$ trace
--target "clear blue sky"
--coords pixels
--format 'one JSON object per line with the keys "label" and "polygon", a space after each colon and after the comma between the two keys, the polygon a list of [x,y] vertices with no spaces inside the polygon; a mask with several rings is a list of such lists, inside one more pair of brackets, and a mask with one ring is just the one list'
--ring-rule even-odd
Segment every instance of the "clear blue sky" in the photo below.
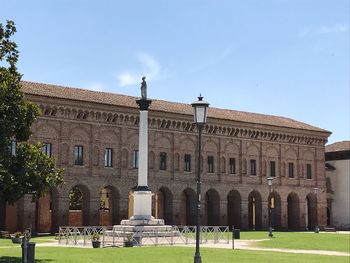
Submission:
{"label": "clear blue sky", "polygon": [[8,19],[15,20],[18,32],[15,38],[19,46],[20,54],[19,68],[25,80],[57,84],[138,96],[142,74],[148,77],[149,96],[153,98],[190,103],[194,101],[200,92],[212,106],[289,117],[332,131],[329,142],[350,139],[349,42],[349,15],[350,9],[348,0],[219,0],[133,1],[33,0],[29,1],[1,0],[0,11],[0,20],[3,24]]}

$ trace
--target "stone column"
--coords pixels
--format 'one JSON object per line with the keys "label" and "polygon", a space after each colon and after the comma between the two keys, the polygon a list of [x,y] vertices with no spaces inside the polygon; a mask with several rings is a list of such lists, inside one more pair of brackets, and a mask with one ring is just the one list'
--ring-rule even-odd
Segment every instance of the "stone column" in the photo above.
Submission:
{"label": "stone column", "polygon": [[220,203],[220,225],[225,226],[227,226],[227,207],[228,201],[226,200],[221,200]]}
{"label": "stone column", "polygon": [[269,220],[268,215],[268,201],[262,201],[262,227],[263,229],[268,228],[269,223],[268,225]]}
{"label": "stone column", "polygon": [[288,202],[286,201],[281,200],[281,227],[285,229],[289,228],[288,227]]}
{"label": "stone column", "polygon": [[89,212],[88,225],[95,226],[101,225],[100,224],[100,199],[99,197],[95,198],[97,197],[93,198],[91,198],[89,202]]}
{"label": "stone column", "polygon": [[241,228],[244,229],[248,229],[249,225],[248,210],[248,200],[246,199],[247,200],[242,200],[241,205],[242,203],[241,210],[242,214],[241,215]]}
{"label": "stone column", "polygon": [[36,203],[32,201],[32,196],[28,194],[26,194],[23,198],[23,200],[20,205],[20,210],[22,210],[20,219],[22,219],[19,225],[22,226],[23,230],[30,227],[32,230],[32,232],[36,232]]}

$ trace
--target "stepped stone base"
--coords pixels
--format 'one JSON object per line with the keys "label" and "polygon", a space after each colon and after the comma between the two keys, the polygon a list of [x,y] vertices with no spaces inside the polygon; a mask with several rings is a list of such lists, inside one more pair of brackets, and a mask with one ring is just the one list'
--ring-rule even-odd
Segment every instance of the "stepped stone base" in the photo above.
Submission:
{"label": "stepped stone base", "polygon": [[138,216],[140,217],[134,216],[130,218],[130,219],[121,221],[121,225],[128,226],[164,226],[164,220],[162,219],[156,219],[153,217],[144,217]]}
{"label": "stepped stone base", "polygon": [[142,217],[132,217],[127,220],[122,220],[120,225],[113,225],[113,232],[118,234],[118,236],[127,236],[133,233],[138,233],[142,232],[142,237],[173,237],[179,235],[179,231],[174,231],[172,226],[164,224],[164,219],[156,219],[153,217],[148,218]]}

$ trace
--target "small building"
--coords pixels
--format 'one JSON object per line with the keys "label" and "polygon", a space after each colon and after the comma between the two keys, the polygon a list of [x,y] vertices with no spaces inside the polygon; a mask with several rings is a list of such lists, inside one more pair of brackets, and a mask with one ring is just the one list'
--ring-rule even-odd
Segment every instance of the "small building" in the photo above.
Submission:
{"label": "small building", "polygon": [[341,141],[326,146],[326,151],[325,155],[326,163],[327,192],[328,208],[327,212],[328,216],[328,220],[327,224],[341,230],[350,230],[350,206],[349,202],[350,198],[350,141]]}

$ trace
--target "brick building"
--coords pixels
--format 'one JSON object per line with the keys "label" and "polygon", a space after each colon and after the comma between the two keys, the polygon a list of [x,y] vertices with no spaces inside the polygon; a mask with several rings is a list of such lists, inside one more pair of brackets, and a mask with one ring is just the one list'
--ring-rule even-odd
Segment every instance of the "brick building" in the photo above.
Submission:
{"label": "brick building", "polygon": [[[45,143],[44,151],[56,158],[58,166],[65,169],[64,185],[57,189],[52,189],[38,203],[33,203],[28,195],[13,206],[1,204],[0,227],[12,231],[30,226],[41,232],[55,231],[60,225],[106,225],[119,224],[120,220],[129,217],[132,204],[131,191],[137,184],[138,130],[139,112],[134,97],[23,81],[23,90],[27,99],[39,105],[43,114],[32,127],[33,133],[31,140]],[[234,225],[239,228],[266,228],[268,223],[268,207],[270,198],[274,198],[273,220],[275,228],[304,229],[308,226],[327,225],[327,203],[325,174],[325,145],[331,132],[287,118],[215,108],[210,108],[208,120],[203,133],[202,202],[202,225]],[[195,212],[195,174],[197,130],[194,124],[191,105],[153,100],[149,113],[149,185],[154,194],[154,216],[165,219],[167,224],[193,225]],[[267,176],[273,176],[273,193],[269,194]],[[321,189],[317,195],[311,190],[316,187]]]}

